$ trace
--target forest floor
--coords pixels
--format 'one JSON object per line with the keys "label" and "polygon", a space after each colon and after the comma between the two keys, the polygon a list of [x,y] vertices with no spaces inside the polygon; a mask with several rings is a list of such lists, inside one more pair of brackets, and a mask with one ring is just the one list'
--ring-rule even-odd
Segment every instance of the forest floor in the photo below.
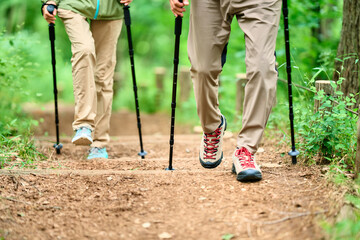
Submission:
{"label": "forest floor", "polygon": [[[163,170],[168,166],[169,144],[169,117],[161,114],[142,116],[144,148],[148,153],[144,160],[138,156],[139,146],[135,114],[125,112],[113,114],[112,127],[112,139],[108,149],[109,160],[86,160],[88,147],[71,145],[71,127],[72,115],[70,110],[62,109],[60,122],[62,131],[67,137],[60,137],[64,146],[60,155],[55,153],[52,147],[54,139],[51,113],[44,111],[34,111],[34,116],[45,120],[38,126],[36,141],[39,150],[49,158],[45,161],[35,162],[35,169],[5,168],[0,171],[0,239],[211,239],[324,239],[325,237],[319,223],[325,219],[334,219],[343,195],[340,190],[333,187],[326,178],[323,166],[314,166],[292,165],[287,153],[289,147],[279,144],[279,138],[265,138],[256,156],[263,173],[263,180],[255,183],[243,183],[236,181],[236,176],[231,173],[231,156],[236,143],[236,134],[226,133],[223,149],[225,158],[218,168],[210,170],[202,168],[198,159],[198,148],[202,134],[193,134],[190,126],[176,126],[173,171]],[[45,129],[48,135],[44,137]]]}

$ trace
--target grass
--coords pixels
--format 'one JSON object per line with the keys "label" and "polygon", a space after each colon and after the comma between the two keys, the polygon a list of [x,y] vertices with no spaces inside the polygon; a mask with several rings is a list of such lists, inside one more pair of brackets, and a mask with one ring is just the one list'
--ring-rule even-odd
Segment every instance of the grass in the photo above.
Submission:
{"label": "grass", "polygon": [[34,162],[40,160],[44,160],[45,156],[37,150],[32,140],[28,137],[24,135],[14,136],[10,137],[6,137],[0,134],[0,144],[2,147],[0,150],[0,168],[5,168],[3,167],[12,168],[16,167],[23,168],[36,168]]}
{"label": "grass", "polygon": [[354,180],[345,175],[343,172],[339,171],[337,166],[331,166],[329,173],[328,172],[329,181],[333,182],[338,188],[346,189],[347,193],[345,196],[343,204],[339,207],[347,206],[347,210],[344,210],[341,218],[339,213],[336,220],[327,219],[320,223],[326,235],[328,240],[351,240],[360,239],[360,178]]}
{"label": "grass", "polygon": [[23,32],[13,36],[0,33],[0,74],[1,78],[0,85],[0,162],[0,168],[9,167],[34,167],[34,161],[44,159],[44,156],[38,152],[31,138],[32,133],[31,128],[38,123],[25,114],[21,106],[23,102],[31,101],[28,89],[25,87],[28,83],[29,76],[36,76],[42,69],[37,69],[37,65],[30,60],[34,57],[29,51],[33,43],[33,39],[28,38],[27,32]]}

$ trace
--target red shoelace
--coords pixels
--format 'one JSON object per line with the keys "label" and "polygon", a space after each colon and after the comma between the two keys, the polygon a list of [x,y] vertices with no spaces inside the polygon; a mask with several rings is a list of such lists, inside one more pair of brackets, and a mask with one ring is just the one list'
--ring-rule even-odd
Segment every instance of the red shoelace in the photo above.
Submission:
{"label": "red shoelace", "polygon": [[246,148],[242,147],[242,148],[236,150],[235,155],[238,158],[241,165],[243,169],[252,168],[256,169],[255,168],[254,161],[254,157]]}
{"label": "red shoelace", "polygon": [[218,145],[220,141],[221,133],[221,127],[219,127],[212,133],[206,134],[205,132],[204,140],[205,144],[204,149],[204,159],[210,159],[215,160],[216,158],[216,154],[218,150]]}

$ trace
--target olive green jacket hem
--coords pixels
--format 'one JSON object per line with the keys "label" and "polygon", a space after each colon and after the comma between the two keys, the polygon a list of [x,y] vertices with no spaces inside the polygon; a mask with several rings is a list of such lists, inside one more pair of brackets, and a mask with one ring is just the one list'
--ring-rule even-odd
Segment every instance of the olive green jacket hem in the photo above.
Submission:
{"label": "olive green jacket hem", "polygon": [[[123,4],[120,3],[120,0],[53,0],[58,6],[58,8],[69,10],[80,14],[85,17],[89,19],[100,20],[115,20],[123,18]],[[43,3],[50,1],[48,0],[42,0]]]}

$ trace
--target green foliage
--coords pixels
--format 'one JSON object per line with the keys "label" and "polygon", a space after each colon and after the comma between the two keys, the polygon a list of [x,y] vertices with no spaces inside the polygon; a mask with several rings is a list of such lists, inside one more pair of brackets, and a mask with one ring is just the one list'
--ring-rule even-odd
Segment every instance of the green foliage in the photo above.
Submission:
{"label": "green foliage", "polygon": [[32,160],[42,157],[36,150],[32,142],[29,138],[31,132],[31,128],[36,122],[30,119],[22,110],[21,105],[28,98],[28,91],[24,88],[24,84],[28,79],[29,73],[33,72],[33,64],[25,61],[24,57],[26,53],[22,52],[22,48],[18,48],[18,41],[20,36],[6,36],[2,33],[0,36],[0,75],[1,79],[0,84],[0,145],[0,168],[9,165],[12,160],[20,160],[13,164],[24,166],[30,165]]}
{"label": "green foliage", "polygon": [[22,111],[20,104],[26,97],[28,93],[23,87],[24,82],[27,81],[27,75],[26,68],[28,70],[32,68],[30,63],[25,62],[21,51],[16,46],[16,37],[8,37],[1,34],[0,37],[0,74],[1,78],[0,85],[0,111],[4,114],[0,114],[0,134],[3,134],[7,136],[14,135],[18,132],[18,128],[22,129],[26,129],[31,125],[31,121],[22,121],[19,119],[24,119],[25,115]]}
{"label": "green foliage", "polygon": [[[322,223],[322,226],[326,233],[327,233],[328,237],[327,239],[334,240],[347,240],[360,239],[360,179],[353,181],[348,179],[342,181],[341,185],[348,185],[349,191],[345,198],[345,203],[351,208],[344,218],[337,221],[333,223],[326,221]],[[333,176],[337,176],[342,174],[337,173],[336,175],[332,174]]]}
{"label": "green foliage", "polygon": [[[137,79],[139,87],[139,98],[141,110],[146,112],[169,111],[170,107],[173,54],[174,48],[174,17],[170,10],[168,1],[154,0],[149,4],[145,4],[141,1],[136,0],[131,3],[132,31]],[[342,3],[334,0],[323,0],[315,2],[308,2],[293,0],[289,2],[289,17],[293,63],[300,71],[294,72],[293,77],[294,82],[303,84],[307,77],[313,75],[313,66],[320,65],[330,69],[333,64],[333,60],[339,40],[341,23]],[[23,51],[30,53],[29,63],[34,60],[42,70],[41,74],[35,76],[29,79],[27,87],[32,101],[41,102],[52,102],[50,54],[47,25],[40,13],[40,2],[27,2],[16,0],[1,0],[0,5],[0,28],[6,28],[8,33],[14,33],[20,30],[27,30],[27,39],[33,39],[25,45]],[[232,30],[229,42],[227,62],[223,70],[219,92],[221,96],[220,100],[222,111],[228,116],[235,116],[235,73],[245,73],[245,45],[244,36],[235,18],[231,25]],[[73,103],[71,68],[70,60],[71,54],[69,41],[61,21],[57,18],[56,27],[56,43],[57,67],[60,95],[60,100]],[[126,108],[134,110],[132,85],[127,43],[126,30],[124,25],[118,44],[118,64],[116,70],[121,76],[124,81],[114,100],[114,109]],[[155,86],[153,68],[163,66],[168,70],[165,83],[165,91],[160,105],[154,100],[157,90]],[[190,66],[187,56],[187,38],[189,26],[190,10],[187,6],[187,11],[183,19],[183,24],[180,48],[180,66]],[[280,66],[279,73],[281,78],[285,78],[285,56],[282,21],[281,20],[277,42],[277,60]],[[322,30],[321,39],[317,39],[314,29]],[[233,117],[235,122],[239,121],[240,117]],[[286,88],[280,87],[279,90],[286,92]],[[196,109],[193,101],[191,109]],[[284,114],[275,109],[275,113]],[[179,109],[181,114],[186,112]]]}
{"label": "green foliage", "polygon": [[[170,113],[171,99],[174,41],[174,17],[169,8],[169,3],[161,0],[155,0],[148,4],[136,0],[131,3],[132,33],[135,55],[135,61],[138,90],[141,111],[151,113],[159,111]],[[18,103],[28,101],[41,103],[53,101],[50,49],[47,24],[39,12],[40,2],[27,2],[16,0],[1,0],[0,5],[0,29],[7,29],[7,38],[11,40],[16,49],[15,53],[10,53],[14,62],[24,69],[15,73],[13,69],[5,74],[13,74],[15,78],[26,77],[27,81],[22,81],[20,85],[27,90],[17,101],[11,108],[18,108],[18,114],[22,113]],[[330,78],[326,72],[332,71],[333,62],[340,35],[342,7],[341,1],[329,0],[323,0],[315,2],[308,2],[293,0],[289,2],[289,17],[293,72],[293,82],[310,87],[316,78]],[[237,131],[241,125],[241,118],[235,111],[236,87],[236,73],[244,73],[246,69],[244,58],[246,54],[244,36],[235,18],[231,25],[232,31],[230,36],[227,59],[220,79],[221,83],[219,89],[221,110],[227,118],[230,130]],[[73,103],[73,94],[70,57],[71,59],[70,43],[62,23],[58,17],[56,21],[56,49],[59,95],[60,101]],[[126,29],[124,25],[118,44],[117,58],[118,62],[116,70],[122,80],[121,86],[114,98],[113,105],[114,110],[125,109],[135,110],[134,97],[128,51]],[[288,112],[287,95],[287,85],[278,83],[277,104],[273,110],[268,123],[270,129],[279,129],[287,133]],[[188,101],[182,103],[178,102],[177,115],[177,120],[188,123],[199,124],[193,94]],[[286,78],[283,22],[281,18],[278,35],[276,51],[280,78]],[[183,24],[180,48],[180,66],[190,66],[187,56],[187,38],[189,26],[190,10],[187,6],[187,11],[183,19]],[[167,71],[165,78],[164,87],[160,102],[155,101],[158,91],[155,83],[154,68],[159,66],[165,67]],[[295,106],[301,101],[311,106],[313,94],[305,92],[295,88],[294,94]],[[0,49],[9,54],[9,43],[0,45]],[[15,55],[20,55],[23,61],[17,61]],[[11,115],[10,120],[2,121],[8,123],[15,119]],[[321,66],[314,70],[313,66]],[[308,111],[309,117],[312,111]]]}
{"label": "green foliage", "polygon": [[26,135],[29,135],[25,133],[19,136],[11,137],[10,136],[6,137],[4,135],[0,135],[0,144],[2,147],[0,150],[0,168],[8,167],[12,168],[16,166],[21,168],[26,167],[34,168],[37,166],[33,164],[34,161],[43,160],[45,159],[45,156],[38,151],[35,146],[33,142],[29,136]]}
{"label": "green foliage", "polygon": [[332,84],[337,97],[331,96],[326,96],[323,91],[318,92],[313,99],[320,101],[319,111],[315,113],[311,105],[310,107],[298,106],[295,110],[295,121],[298,134],[299,148],[305,160],[310,163],[329,163],[340,166],[344,169],[353,170],[354,166],[356,143],[356,126],[357,116],[345,109],[350,108],[356,103],[354,97],[343,97],[341,91],[337,91],[341,84],[341,80]]}
{"label": "green foliage", "polygon": [[359,239],[360,237],[360,213],[358,210],[356,213],[356,220],[348,219],[346,219],[335,224],[336,225],[328,224],[324,224],[324,226],[323,226],[329,237],[328,239],[335,240],[350,240]]}

